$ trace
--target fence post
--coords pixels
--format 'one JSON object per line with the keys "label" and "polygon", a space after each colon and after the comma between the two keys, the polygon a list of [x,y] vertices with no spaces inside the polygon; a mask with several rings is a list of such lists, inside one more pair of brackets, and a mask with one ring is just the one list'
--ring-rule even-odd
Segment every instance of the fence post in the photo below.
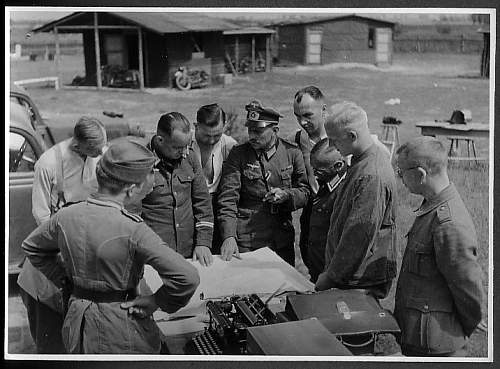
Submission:
{"label": "fence post", "polygon": [[465,37],[463,33],[461,34],[461,38],[460,49],[461,53],[464,53],[465,51]]}
{"label": "fence post", "polygon": [[421,51],[420,43],[419,38],[417,35],[416,40],[416,45],[417,53],[420,53]]}

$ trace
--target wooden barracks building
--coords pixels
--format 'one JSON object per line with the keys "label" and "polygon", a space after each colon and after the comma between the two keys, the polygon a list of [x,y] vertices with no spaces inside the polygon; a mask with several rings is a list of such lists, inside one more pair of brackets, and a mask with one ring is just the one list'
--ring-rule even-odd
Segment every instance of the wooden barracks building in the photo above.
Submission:
{"label": "wooden barracks building", "polygon": [[395,23],[352,14],[337,14],[329,17],[285,21],[271,25],[277,32],[275,39],[277,54],[280,64],[327,64],[337,62],[350,62],[369,63],[379,65],[387,65],[392,63],[392,36]]}
{"label": "wooden barracks building", "polygon": [[[106,80],[103,68],[107,66],[115,66],[134,71],[138,76],[140,84],[139,88],[152,87],[172,87],[175,72],[179,66],[185,66],[203,69],[214,78],[220,74],[226,73],[226,59],[248,57],[252,59],[262,54],[265,59],[265,70],[271,70],[270,38],[274,31],[262,28],[245,28],[225,20],[196,13],[148,12],[76,12],[35,29],[33,33],[44,32],[51,32],[55,35],[56,51],[56,64],[58,59],[58,35],[62,33],[81,33],[83,38],[83,47],[85,63],[85,80],[83,85],[106,88]],[[233,44],[236,39],[236,49]]]}

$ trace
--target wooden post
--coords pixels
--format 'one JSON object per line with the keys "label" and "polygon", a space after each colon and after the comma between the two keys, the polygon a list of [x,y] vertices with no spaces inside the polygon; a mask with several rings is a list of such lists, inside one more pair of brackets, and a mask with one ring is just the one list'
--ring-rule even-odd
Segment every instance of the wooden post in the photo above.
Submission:
{"label": "wooden post", "polygon": [[97,88],[100,89],[102,88],[101,70],[100,49],[100,44],[98,26],[98,16],[97,12],[94,12],[94,39],[95,43],[96,63],[96,68],[97,84]]}
{"label": "wooden post", "polygon": [[236,35],[235,42],[235,65],[236,73],[238,72],[239,68],[239,39],[238,35]]}
{"label": "wooden post", "polygon": [[233,75],[236,76],[238,75],[237,71],[233,65],[230,57],[227,51],[226,50],[225,55],[226,59],[229,64],[230,67]]}
{"label": "wooden post", "polygon": [[144,91],[144,73],[143,56],[143,52],[142,33],[142,29],[140,26],[138,29],[138,38],[139,58],[139,79],[140,89]]}
{"label": "wooden post", "polygon": [[463,33],[461,34],[460,51],[462,53],[464,53],[465,49],[465,37]]}
{"label": "wooden post", "polygon": [[144,84],[146,80],[145,78],[147,75],[149,79],[150,74],[148,73],[150,72],[149,65],[148,45],[148,43],[147,32],[146,34],[145,32],[143,35],[144,40],[143,41],[143,49],[145,50],[144,57],[144,74],[145,72],[144,82]]}
{"label": "wooden post", "polygon": [[266,35],[266,72],[270,72],[271,70],[271,58],[270,41],[271,37],[270,35]]}
{"label": "wooden post", "polygon": [[255,73],[255,37],[253,34],[252,39],[252,69],[252,73]]}
{"label": "wooden post", "polygon": [[60,49],[59,36],[57,27],[54,27],[55,45],[55,56],[56,72],[58,79],[59,82],[62,86],[63,82],[61,78],[60,65]]}

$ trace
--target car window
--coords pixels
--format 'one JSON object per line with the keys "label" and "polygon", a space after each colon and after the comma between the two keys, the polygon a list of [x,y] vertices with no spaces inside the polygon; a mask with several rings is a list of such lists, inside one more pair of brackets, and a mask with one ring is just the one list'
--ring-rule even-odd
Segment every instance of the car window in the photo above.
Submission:
{"label": "car window", "polygon": [[32,146],[28,140],[22,135],[18,133],[14,132],[10,132],[9,141],[9,172],[27,172],[34,171],[34,165],[36,161],[36,155],[34,150]]}
{"label": "car window", "polygon": [[10,99],[11,105],[11,109],[19,110],[19,108],[13,108],[13,105],[17,107],[21,107],[26,114],[31,123],[32,127],[36,129],[37,124],[37,118],[35,113],[30,103],[26,100],[20,97],[11,96]]}

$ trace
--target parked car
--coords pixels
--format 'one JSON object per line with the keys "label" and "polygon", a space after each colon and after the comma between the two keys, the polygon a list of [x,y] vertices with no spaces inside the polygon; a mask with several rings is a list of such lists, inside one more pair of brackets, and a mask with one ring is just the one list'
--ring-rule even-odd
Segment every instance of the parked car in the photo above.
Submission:
{"label": "parked car", "polygon": [[[19,265],[25,256],[21,248],[22,242],[36,226],[32,213],[31,194],[34,172],[34,165],[43,152],[58,142],[72,136],[75,121],[66,120],[66,124],[44,120],[37,107],[26,91],[12,84],[10,91],[10,115],[8,144],[9,148],[9,239],[8,268],[9,274],[19,273]],[[109,141],[117,137],[130,135],[143,137],[144,133],[140,127],[132,128],[125,120],[95,115],[104,123]]]}

